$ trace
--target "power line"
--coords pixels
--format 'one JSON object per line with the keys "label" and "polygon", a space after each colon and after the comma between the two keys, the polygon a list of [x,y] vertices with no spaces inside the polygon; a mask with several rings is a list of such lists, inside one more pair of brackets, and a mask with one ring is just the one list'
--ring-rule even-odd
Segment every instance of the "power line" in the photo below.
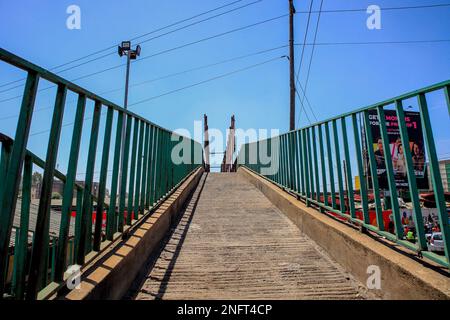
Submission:
{"label": "power line", "polygon": [[137,105],[146,102],[165,96],[181,91],[187,89],[204,84],[209,82],[223,78],[231,75],[245,71],[259,66],[264,65],[269,63],[286,57],[287,56],[282,56],[278,57],[255,64],[239,69],[230,72],[214,77],[180,88],[155,96],[141,100],[129,105],[129,107]]}
{"label": "power line", "polygon": [[[201,13],[175,22],[165,26],[140,35],[130,39],[131,41],[136,40],[141,38],[155,33],[177,25],[194,19],[199,17],[210,13],[238,3],[245,0],[237,0]],[[90,57],[111,49],[115,49],[117,45],[113,45],[106,48],[102,49],[96,51],[81,57],[62,64],[56,66],[49,69],[50,70],[54,70],[59,68]],[[26,78],[23,78],[0,85],[2,87],[22,81],[26,80]]]}
{"label": "power line", "polygon": [[[235,8],[219,14],[203,19],[170,31],[164,33],[142,41],[137,44],[142,44],[151,41],[168,35],[185,29],[190,27],[213,19],[230,13],[250,6],[259,3],[264,0],[257,0],[239,7]],[[58,71],[58,74],[81,66],[98,60],[116,53],[117,52],[112,52],[114,53],[109,53],[99,57],[95,58],[65,69]]]}
{"label": "power line", "polygon": [[[216,62],[196,67],[178,72],[165,75],[155,78],[136,83],[130,85],[130,88],[162,80],[191,72],[204,69],[223,64],[239,60],[266,53],[278,50],[286,47],[289,45],[285,45],[281,46],[275,47],[268,49],[262,50],[255,52],[239,56],[234,57]],[[101,95],[118,91],[123,89],[122,87],[120,88],[113,89],[99,93]],[[7,116],[0,119],[0,121],[19,117],[18,113],[15,115]],[[38,108],[33,112],[35,113],[53,108],[50,106],[48,107]],[[73,103],[76,99],[72,101]]]}
{"label": "power line", "polygon": [[[420,9],[435,8],[450,7],[450,3],[447,3],[443,4],[421,5],[413,6],[409,6],[387,7],[380,7],[380,10],[384,11],[397,10],[405,10]],[[356,12],[367,12],[367,8],[357,8],[355,9],[340,9],[316,11],[312,11],[312,13],[335,13]],[[310,12],[308,11],[300,11],[296,13],[304,14],[308,14]]]}
{"label": "power line", "polygon": [[361,42],[329,42],[309,43],[303,44],[305,43],[298,43],[294,45],[298,46],[304,46],[302,45],[311,46],[325,46],[348,45],[373,45],[396,44],[410,44],[433,43],[439,43],[450,42],[450,39],[438,39],[434,40],[415,40],[393,41],[375,41],[369,42],[371,41]]}
{"label": "power line", "polygon": [[[175,47],[158,52],[151,55],[141,57],[139,60],[134,60],[133,63],[137,63],[150,58],[164,54],[184,48],[190,46],[203,42],[207,41],[230,34],[264,24],[269,22],[276,21],[289,15],[287,14],[264,20],[248,25],[237,28],[211,36],[204,38],[188,43]],[[71,80],[72,81],[77,81],[83,79],[106,72],[112,70],[119,68],[126,64],[120,64],[79,77]],[[1,103],[17,99],[22,97],[22,95],[18,95],[7,99],[0,100],[0,104]],[[38,90],[38,93],[56,86],[54,85]]]}
{"label": "power line", "polygon": [[[222,78],[238,73],[275,61],[279,59],[285,58],[287,56],[282,56],[274,58],[255,64],[236,70],[227,73],[196,83],[164,93],[159,95],[148,98],[134,103],[129,105],[129,107],[136,105],[156,99],[165,96],[193,87]],[[33,136],[40,135],[51,131],[48,129],[32,133],[28,136]],[[74,122],[70,122],[62,125],[64,127],[70,126],[74,124]],[[87,120],[92,119],[92,116],[83,119],[83,123]],[[101,117],[105,115],[107,113],[101,113]]]}
{"label": "power line", "polygon": [[[163,30],[191,20],[207,14],[224,8],[235,4],[244,1],[242,0],[238,0],[232,2],[187,18],[173,23],[138,36],[130,39],[132,40],[136,40],[143,37]],[[379,8],[384,11],[393,10],[421,9],[430,8],[449,7],[450,4],[436,4],[432,5],[409,6],[397,7],[391,7]],[[112,46],[98,50],[89,54],[56,66],[49,69],[50,70],[54,70],[59,68],[85,59],[103,52],[108,50],[116,48],[116,44]],[[332,13],[355,12],[366,12],[368,8],[362,8],[360,9],[345,9],[327,10],[323,10],[322,13]],[[0,85],[0,87],[6,86],[22,81],[26,80],[26,78],[22,78],[6,83]],[[295,13],[302,14],[310,14],[310,11],[298,11]],[[311,11],[311,13],[318,13],[318,11]]]}
{"label": "power line", "polygon": [[303,44],[301,54],[300,61],[297,73],[297,77],[298,79],[299,75],[303,59],[304,55],[305,47],[307,41],[307,37],[309,29],[310,20],[311,16],[312,8],[314,1],[315,0],[311,0],[310,3],[309,12],[307,22],[306,30],[305,32]]}
{"label": "power line", "polygon": [[305,85],[303,95],[302,102],[302,104],[305,98],[308,86],[310,73],[311,68],[314,55],[315,51],[315,45],[317,37],[318,31],[320,24],[321,12],[323,5],[323,0],[321,0],[320,8],[316,26],[311,55],[308,68]]}

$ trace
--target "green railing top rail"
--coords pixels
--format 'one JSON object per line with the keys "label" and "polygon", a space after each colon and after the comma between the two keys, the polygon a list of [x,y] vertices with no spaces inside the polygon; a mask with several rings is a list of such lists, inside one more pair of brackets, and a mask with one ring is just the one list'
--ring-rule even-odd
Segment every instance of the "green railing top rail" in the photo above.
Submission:
{"label": "green railing top rail", "polygon": [[28,72],[34,72],[40,75],[39,77],[55,84],[63,84],[67,89],[76,93],[85,95],[88,98],[92,100],[97,101],[108,107],[110,107],[125,114],[133,117],[137,119],[167,132],[180,136],[172,131],[156,124],[114,103],[86,89],[85,89],[74,83],[61,77],[54,73],[31,62],[12,53],[0,47],[0,60]]}
{"label": "green railing top rail", "polygon": [[[27,154],[31,159],[32,163],[36,165],[41,169],[45,169],[45,161],[35,154],[29,150],[26,150]],[[14,140],[10,137],[0,132],[0,144],[6,144],[10,146],[12,146]],[[54,177],[58,179],[62,182],[64,183],[68,180],[65,174],[56,169],[54,169]],[[74,189],[80,192],[84,191],[84,186],[80,184],[77,182],[75,182],[74,187]],[[94,201],[98,201],[97,197],[93,194],[91,195]],[[108,210],[109,206],[109,205],[105,203],[104,205]]]}

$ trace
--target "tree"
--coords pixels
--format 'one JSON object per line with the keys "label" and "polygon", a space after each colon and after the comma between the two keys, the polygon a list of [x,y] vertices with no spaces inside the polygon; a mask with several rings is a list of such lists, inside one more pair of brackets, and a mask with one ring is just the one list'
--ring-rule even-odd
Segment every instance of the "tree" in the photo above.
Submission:
{"label": "tree", "polygon": [[52,194],[51,199],[54,200],[60,200],[62,198],[60,194],[57,192],[52,192]]}
{"label": "tree", "polygon": [[32,185],[34,186],[41,185],[42,183],[42,174],[38,172],[34,172],[32,175]]}

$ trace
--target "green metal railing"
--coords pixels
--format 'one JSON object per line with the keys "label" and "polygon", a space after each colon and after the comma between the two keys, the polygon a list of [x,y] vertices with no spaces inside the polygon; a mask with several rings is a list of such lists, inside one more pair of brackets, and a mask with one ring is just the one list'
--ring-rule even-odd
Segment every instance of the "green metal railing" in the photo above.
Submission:
{"label": "green metal railing", "polygon": [[[189,175],[202,165],[202,148],[199,143],[171,132],[131,112],[5,50],[0,49],[0,60],[28,72],[14,140],[0,134],[1,151],[0,166],[0,238],[0,298],[6,294],[15,299],[37,299],[39,293],[63,285],[67,267],[73,263],[83,265],[101,250],[144,216],[149,214],[164,199]],[[38,85],[40,77],[57,85],[57,89],[45,161],[27,150],[27,146]],[[65,175],[55,169],[63,117],[68,90],[78,95],[67,171]],[[33,239],[30,244],[28,237],[33,165],[43,168],[43,177]],[[55,178],[64,182],[58,237],[49,237],[49,228],[52,187]],[[94,101],[93,117],[87,150],[80,150],[87,99]],[[20,225],[14,248],[9,245],[19,191],[22,195]],[[171,160],[172,148],[179,143],[183,143],[186,150],[190,150],[189,160],[177,164]],[[83,185],[76,183],[76,177],[80,152],[87,152],[85,180]],[[94,171],[97,149],[101,150],[100,175],[97,194],[93,194]],[[113,148],[111,187],[109,203],[105,202],[110,149]],[[74,191],[76,191],[76,210],[74,238],[69,236]],[[101,112],[106,113],[103,144],[98,147]],[[13,254],[13,281],[7,277],[11,254]],[[115,131],[115,145],[111,146],[114,116],[118,119]],[[126,123],[125,141],[122,141],[122,123]],[[104,212],[106,216],[106,226],[102,225]],[[121,143],[125,144],[123,155],[121,151]],[[96,218],[93,223],[93,212]],[[124,186],[118,191],[119,185]]]}
{"label": "green metal railing", "polygon": [[[424,256],[444,266],[449,268],[450,239],[449,219],[430,118],[426,96],[429,92],[442,91],[445,96],[450,116],[450,81],[447,81],[363,108],[283,134],[279,136],[242,145],[236,160],[239,166],[244,166],[263,176],[272,182],[294,194],[308,206],[314,206],[322,212],[327,212],[370,230],[409,249],[419,252]],[[415,232],[415,241],[409,241],[405,239],[398,200],[398,193],[392,160],[390,152],[384,152],[384,159],[388,188],[387,193],[391,198],[393,229],[386,230],[383,215],[377,168],[377,161],[373,146],[369,115],[376,110],[383,149],[390,150],[385,114],[385,107],[394,106],[402,145],[409,147],[410,143],[402,101],[412,98],[417,99],[432,185],[435,198],[440,229],[444,241],[445,257],[428,250],[415,172],[410,148],[403,148],[408,184],[406,188],[410,193]],[[360,178],[360,187],[356,193],[353,183],[352,163],[356,164],[357,174]],[[371,223],[369,215],[369,201],[373,198],[376,217],[376,225]],[[263,164],[258,154],[267,150],[271,162]],[[278,162],[278,170],[268,173],[263,171],[274,165]],[[361,208],[355,208],[355,196],[359,193]],[[354,156],[350,156],[350,142],[353,136]],[[345,161],[344,170],[341,169],[341,160]]]}

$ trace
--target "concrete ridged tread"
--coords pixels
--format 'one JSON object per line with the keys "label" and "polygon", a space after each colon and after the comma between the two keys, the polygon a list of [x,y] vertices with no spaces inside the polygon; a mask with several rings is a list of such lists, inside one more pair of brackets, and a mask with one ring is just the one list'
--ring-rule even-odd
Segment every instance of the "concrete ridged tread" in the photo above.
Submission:
{"label": "concrete ridged tread", "polygon": [[195,209],[194,205],[202,183],[198,187],[179,223],[146,276],[135,295],[135,299],[143,300],[152,299],[364,299],[364,289],[325,254],[268,200],[264,195],[245,179],[236,174],[209,173]]}

